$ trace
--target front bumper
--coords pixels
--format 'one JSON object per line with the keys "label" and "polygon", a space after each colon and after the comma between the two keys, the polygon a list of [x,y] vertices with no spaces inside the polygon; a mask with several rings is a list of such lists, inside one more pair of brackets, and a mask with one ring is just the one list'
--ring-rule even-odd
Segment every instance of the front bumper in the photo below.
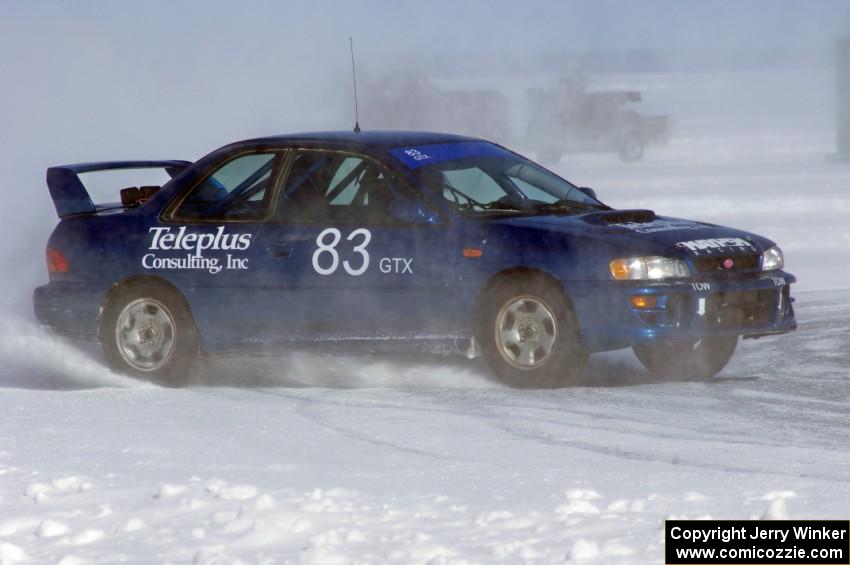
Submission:
{"label": "front bumper", "polygon": [[52,282],[36,288],[33,293],[33,308],[36,319],[41,323],[59,334],[78,339],[97,340],[97,321],[101,302],[106,290],[99,285],[59,282]]}
{"label": "front bumper", "polygon": [[[596,351],[619,349],[637,344],[660,341],[691,340],[715,336],[731,336],[758,337],[789,332],[797,328],[789,286],[797,280],[783,271],[746,278],[728,278],[695,282],[631,282],[611,281],[579,286],[577,293],[572,284],[567,285],[580,321],[582,337],[589,350]],[[650,297],[654,307],[638,308],[632,306],[631,299],[635,296]]]}

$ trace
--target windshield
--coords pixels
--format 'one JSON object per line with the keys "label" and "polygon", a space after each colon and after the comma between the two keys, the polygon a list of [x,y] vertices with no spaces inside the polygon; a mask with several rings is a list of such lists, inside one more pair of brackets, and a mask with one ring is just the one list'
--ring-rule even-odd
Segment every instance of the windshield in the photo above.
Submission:
{"label": "windshield", "polygon": [[490,143],[482,142],[462,142],[456,143],[407,148],[390,151],[406,165],[414,170],[424,184],[435,190],[459,212],[472,215],[573,213],[591,209],[603,209],[608,207],[589,196],[572,184],[530,161]]}

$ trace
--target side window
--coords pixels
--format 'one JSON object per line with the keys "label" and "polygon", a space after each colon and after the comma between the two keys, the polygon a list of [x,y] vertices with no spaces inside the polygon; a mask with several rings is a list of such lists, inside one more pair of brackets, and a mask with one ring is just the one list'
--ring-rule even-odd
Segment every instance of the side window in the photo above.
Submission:
{"label": "side window", "polygon": [[465,196],[477,203],[486,204],[496,201],[506,196],[506,192],[494,178],[481,169],[475,166],[467,168],[442,171],[445,180],[444,185],[443,197],[453,202],[463,203]]}
{"label": "side window", "polygon": [[178,219],[219,220],[252,220],[262,218],[266,212],[271,191],[272,174],[277,155],[276,153],[256,153],[237,157],[221,166],[195,187],[180,205],[175,214]]}
{"label": "side window", "polygon": [[325,192],[329,206],[350,206],[360,191],[361,180],[363,176],[362,172],[357,175],[357,169],[362,167],[363,159],[356,157],[346,157],[337,169]]}
{"label": "side window", "polygon": [[278,217],[289,223],[312,224],[378,224],[391,222],[389,211],[390,204],[396,199],[412,199],[410,192],[391,172],[375,162],[360,156],[347,154],[305,150],[296,155],[284,185]]}

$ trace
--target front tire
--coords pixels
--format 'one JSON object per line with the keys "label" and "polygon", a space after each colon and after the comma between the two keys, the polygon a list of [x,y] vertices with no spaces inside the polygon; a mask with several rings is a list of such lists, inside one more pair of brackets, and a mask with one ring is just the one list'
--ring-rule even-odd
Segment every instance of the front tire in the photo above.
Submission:
{"label": "front tire", "polygon": [[721,371],[729,362],[737,347],[738,336],[730,337],[715,337],[692,341],[684,341],[665,343],[634,345],[633,349],[636,356],[648,371],[656,376],[667,378],[673,377],[688,378],[699,380],[708,380]]}
{"label": "front tire", "polygon": [[577,320],[569,302],[557,284],[541,276],[530,274],[520,274],[498,280],[482,295],[476,315],[476,338],[491,369],[507,385],[518,388],[558,388],[573,384],[586,364],[588,355],[580,340]]}
{"label": "front tire", "polygon": [[114,289],[107,298],[99,328],[100,337],[105,357],[110,368],[119,373],[171,387],[184,386],[189,382],[193,367],[199,355],[200,340],[198,331],[188,306],[182,296],[175,290],[163,284],[147,281],[139,281]]}

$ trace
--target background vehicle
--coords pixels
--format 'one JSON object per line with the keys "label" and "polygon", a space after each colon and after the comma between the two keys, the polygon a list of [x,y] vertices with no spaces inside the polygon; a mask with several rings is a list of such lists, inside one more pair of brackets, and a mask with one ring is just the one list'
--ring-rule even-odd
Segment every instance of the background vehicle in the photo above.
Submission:
{"label": "background vehicle", "polygon": [[[766,238],[720,226],[658,216],[650,210],[611,210],[589,188],[580,188],[503,147],[477,139],[445,134],[406,132],[342,132],[261,138],[227,145],[191,165],[183,161],[149,161],[72,165],[49,168],[47,180],[60,221],[47,244],[50,283],[35,290],[33,300],[37,319],[63,333],[100,338],[109,365],[119,371],[173,385],[184,384],[199,352],[270,343],[315,342],[455,344],[483,356],[500,379],[513,386],[555,387],[573,383],[591,352],[631,347],[650,372],[710,377],[722,369],[731,357],[739,338],[788,332],[796,327],[789,292],[795,277],[783,272],[782,251]],[[84,171],[163,166],[175,177],[163,187],[123,188],[120,204],[94,205],[78,175]]]}
{"label": "background vehicle", "polygon": [[666,143],[669,136],[671,123],[669,116],[644,116],[627,105],[641,102],[642,98],[641,92],[630,90],[588,91],[583,81],[579,79],[563,80],[556,88],[532,90],[528,93],[531,109],[527,132],[528,143],[535,149],[540,160],[546,163],[556,163],[563,153],[581,151],[616,152],[622,161],[637,161],[642,159],[646,146]]}
{"label": "background vehicle", "polygon": [[375,129],[451,131],[499,142],[505,142],[510,134],[508,98],[501,92],[490,89],[443,89],[427,78],[425,74],[414,71],[396,71],[366,83],[363,89],[363,115]]}

